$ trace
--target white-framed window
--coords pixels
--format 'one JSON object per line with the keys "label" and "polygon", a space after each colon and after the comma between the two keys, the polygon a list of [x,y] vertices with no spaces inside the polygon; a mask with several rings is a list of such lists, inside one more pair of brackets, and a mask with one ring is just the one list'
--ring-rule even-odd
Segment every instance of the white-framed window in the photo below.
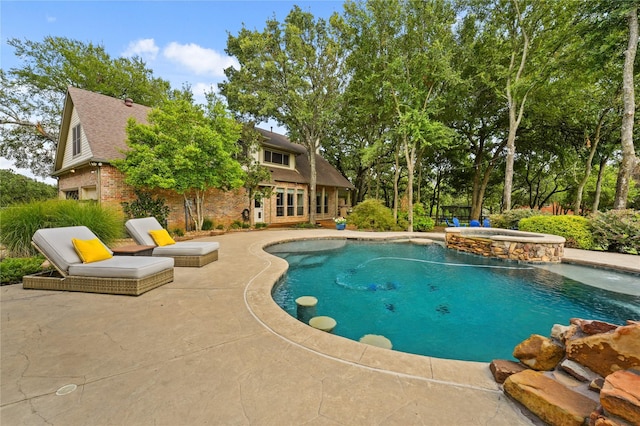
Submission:
{"label": "white-framed window", "polygon": [[79,124],[75,126],[74,126],[72,130],[72,143],[73,155],[75,156],[80,154],[81,152],[81,125]]}
{"label": "white-framed window", "polygon": [[276,191],[276,216],[280,217],[284,216],[285,210],[285,204],[284,189],[282,188],[277,188]]}
{"label": "white-framed window", "polygon": [[297,215],[299,216],[303,216],[304,214],[304,190],[298,188],[297,193]]}
{"label": "white-framed window", "polygon": [[290,158],[289,154],[272,151],[265,149],[264,152],[264,162],[267,163],[289,166],[290,162]]}

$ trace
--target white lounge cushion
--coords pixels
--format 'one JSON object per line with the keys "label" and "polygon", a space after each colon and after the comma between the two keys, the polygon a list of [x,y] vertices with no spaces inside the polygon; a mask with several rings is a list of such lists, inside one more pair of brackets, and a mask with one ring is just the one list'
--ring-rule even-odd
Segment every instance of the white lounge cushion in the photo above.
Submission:
{"label": "white lounge cushion", "polygon": [[156,244],[152,237],[150,236],[149,231],[154,230],[158,230],[163,228],[154,217],[131,219],[124,224],[127,230],[138,245],[147,245],[156,246]]}
{"label": "white lounge cushion", "polygon": [[126,278],[139,279],[174,267],[174,259],[167,257],[122,256],[116,256],[106,260],[85,264],[82,263],[70,265],[69,270],[69,275],[76,276],[116,278]]}
{"label": "white lounge cushion", "polygon": [[[186,241],[160,247],[155,247],[153,251],[153,256],[201,256],[215,251],[219,249],[219,243],[215,242],[190,241]],[[130,219],[124,224],[127,230],[137,244],[157,246],[148,231],[162,229],[162,227],[154,217],[142,218]]]}
{"label": "white lounge cushion", "polygon": [[170,245],[153,248],[153,256],[200,256],[208,254],[219,249],[219,243],[215,242],[197,242],[188,241],[184,242],[180,242]]}
{"label": "white lounge cushion", "polygon": [[[36,244],[49,260],[57,266],[61,271],[68,272],[71,264],[82,264],[82,261],[78,255],[72,243],[72,238],[84,240],[90,240],[98,237],[88,228],[84,226],[75,226],[73,227],[48,228],[37,230],[32,237],[32,241]],[[108,251],[112,253],[110,249],[105,246]]]}
{"label": "white lounge cushion", "polygon": [[69,275],[92,277],[121,278],[142,278],[173,267],[175,261],[171,258],[134,256],[136,257],[118,256],[105,260],[91,263],[83,264],[72,243],[72,238],[87,240],[97,238],[95,234],[88,228],[84,226],[76,226],[74,227],[48,228],[37,230],[31,239],[54,265]]}

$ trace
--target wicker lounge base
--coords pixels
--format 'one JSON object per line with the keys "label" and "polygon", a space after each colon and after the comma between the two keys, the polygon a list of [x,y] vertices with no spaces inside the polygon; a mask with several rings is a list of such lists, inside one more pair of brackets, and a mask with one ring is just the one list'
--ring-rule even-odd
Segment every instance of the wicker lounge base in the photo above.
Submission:
{"label": "wicker lounge base", "polygon": [[150,290],[173,281],[174,273],[173,269],[168,269],[140,279],[114,278],[87,277],[77,276],[69,276],[63,277],[59,274],[55,272],[51,273],[28,275],[23,277],[23,289],[30,289],[70,291],[125,295],[133,295],[137,296]]}
{"label": "wicker lounge base", "polygon": [[218,260],[218,251],[217,250],[201,256],[171,256],[174,260],[174,265],[177,267],[200,267]]}

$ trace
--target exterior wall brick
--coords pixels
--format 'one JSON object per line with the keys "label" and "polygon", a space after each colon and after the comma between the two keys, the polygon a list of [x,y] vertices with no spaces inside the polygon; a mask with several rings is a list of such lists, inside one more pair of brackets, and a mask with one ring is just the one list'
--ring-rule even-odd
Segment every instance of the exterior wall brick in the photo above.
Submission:
{"label": "exterior wall brick", "polygon": [[[100,167],[94,166],[76,170],[75,173],[68,173],[59,177],[59,192],[60,198],[65,198],[65,192],[78,190],[81,195],[83,188],[92,187],[97,187],[97,198],[101,204],[122,209],[121,202],[131,202],[136,200],[135,192],[133,187],[125,183],[124,175],[110,164],[104,164]],[[286,224],[309,222],[309,193],[307,185],[283,182],[278,182],[271,197],[263,200],[264,223]],[[222,225],[226,228],[235,221],[243,221],[242,214],[243,210],[250,209],[250,222],[254,224],[254,204],[249,200],[247,192],[243,187],[232,191],[226,191],[215,189],[210,190],[205,194],[204,217],[213,221],[215,226]],[[193,229],[192,222],[187,225],[188,217],[184,196],[168,190],[156,190],[151,193],[157,198],[163,198],[170,211],[168,218],[168,227],[172,229]],[[298,215],[295,207],[293,216],[287,216],[285,207],[285,216],[276,216],[276,188],[284,189],[285,193],[289,189],[304,190],[304,215]],[[317,186],[317,193],[322,194],[323,189],[328,198],[328,208],[327,213],[316,214],[317,220],[328,219],[339,216],[338,197],[338,188]],[[297,196],[293,197],[297,203]]]}

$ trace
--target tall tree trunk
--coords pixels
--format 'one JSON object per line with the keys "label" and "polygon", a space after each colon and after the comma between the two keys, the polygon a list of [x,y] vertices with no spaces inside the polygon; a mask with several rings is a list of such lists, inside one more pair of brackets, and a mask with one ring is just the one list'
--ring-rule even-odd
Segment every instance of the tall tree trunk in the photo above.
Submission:
{"label": "tall tree trunk", "polygon": [[394,183],[394,190],[393,211],[394,221],[398,222],[397,221],[398,217],[399,192],[400,167],[399,153],[399,149],[395,149],[395,160]]}
{"label": "tall tree trunk", "polygon": [[634,82],[633,73],[638,41],[638,24],[637,7],[635,4],[628,13],[629,37],[628,47],[625,53],[625,59],[623,75],[623,113],[621,131],[622,159],[619,170],[616,188],[616,193],[614,201],[614,209],[626,209],[629,187],[631,176],[636,164],[636,160],[633,139],[634,115],[635,109]]}
{"label": "tall tree trunk", "polygon": [[[309,224],[316,224],[317,197],[316,185],[317,179],[316,170],[316,166],[315,149],[309,149],[310,178],[309,188],[310,190],[310,199]],[[317,139],[313,146],[318,146],[318,142]]]}
{"label": "tall tree trunk", "polygon": [[407,138],[405,135],[403,146],[404,144],[405,157],[407,164],[408,183],[407,184],[408,206],[408,225],[407,232],[413,232],[413,185],[414,175],[413,177],[415,166],[416,148],[413,144],[409,147]]}
{"label": "tall tree trunk", "polygon": [[581,212],[581,207],[582,201],[583,191],[591,172],[593,158],[595,154],[600,138],[600,134],[604,118],[608,111],[608,110],[603,111],[599,119],[596,129],[593,143],[591,143],[590,152],[587,160],[585,166],[585,170],[584,175],[579,184],[577,190],[576,198],[573,210],[575,215],[579,215]]}
{"label": "tall tree trunk", "polygon": [[601,193],[602,181],[604,174],[604,172],[608,158],[605,156],[603,156],[600,162],[597,180],[593,206],[592,207],[592,213],[598,212]]}
{"label": "tall tree trunk", "polygon": [[506,147],[507,151],[505,171],[505,178],[503,200],[503,210],[507,211],[511,209],[511,195],[513,183],[514,164],[516,148],[515,144],[516,134],[523,115],[525,102],[527,97],[528,90],[523,96],[519,106],[513,92],[513,86],[517,85],[522,78],[527,58],[529,47],[529,38],[527,33],[521,23],[521,17],[518,2],[514,1],[515,6],[518,14],[518,23],[523,39],[523,44],[519,67],[512,81],[511,74],[515,67],[516,51],[512,51],[506,88],[506,94],[508,103],[509,115],[509,127],[507,143]]}

